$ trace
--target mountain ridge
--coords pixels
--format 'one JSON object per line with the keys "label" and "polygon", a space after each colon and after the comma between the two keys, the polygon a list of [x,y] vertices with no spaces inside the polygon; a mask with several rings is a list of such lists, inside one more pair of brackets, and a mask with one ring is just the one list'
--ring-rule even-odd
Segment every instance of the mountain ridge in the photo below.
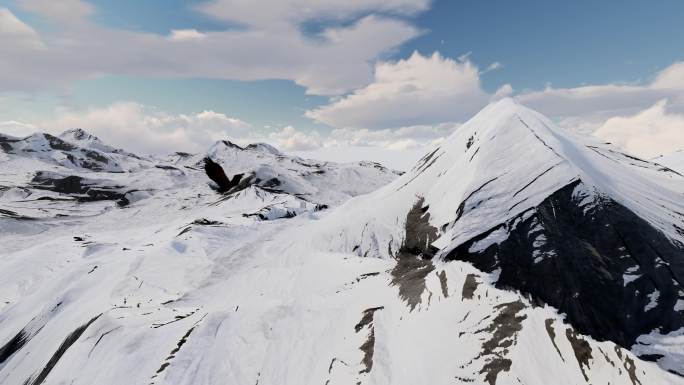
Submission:
{"label": "mountain ridge", "polygon": [[[623,153],[609,145],[564,131],[542,116],[508,99],[488,106],[421,160],[407,174],[363,199],[353,199],[326,219],[332,225],[322,231],[321,248],[326,243],[361,256],[403,259],[401,251],[409,239],[422,234],[424,245],[413,253],[418,260],[463,260],[494,276],[497,287],[514,289],[559,309],[578,331],[600,340],[611,340],[629,349],[654,329],[660,329],[663,335],[684,330],[684,291],[681,284],[684,278],[684,203],[684,177],[670,169]],[[428,220],[417,228],[409,219],[416,205]],[[683,370],[667,366],[669,361],[681,362],[682,357],[676,354],[661,361],[668,370]],[[603,290],[613,293],[607,303],[602,303]],[[585,257],[591,269],[575,263]],[[659,297],[659,303],[650,305],[652,297]],[[574,240],[563,244],[565,236]],[[664,352],[652,352],[665,358]]]}

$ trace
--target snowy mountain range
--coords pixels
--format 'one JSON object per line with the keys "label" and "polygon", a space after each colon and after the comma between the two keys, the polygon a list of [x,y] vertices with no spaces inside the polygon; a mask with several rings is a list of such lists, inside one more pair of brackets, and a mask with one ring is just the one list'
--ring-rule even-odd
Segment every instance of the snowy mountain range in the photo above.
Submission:
{"label": "snowy mountain range", "polygon": [[606,143],[565,131],[544,117],[508,98],[487,106],[403,175],[371,162],[340,164],[291,157],[264,143],[242,147],[227,141],[216,142],[205,154],[176,153],[165,157],[137,155],[107,145],[84,130],[70,130],[59,136],[36,134],[23,138],[0,135],[0,384],[502,384],[684,384],[684,168],[677,154],[648,161],[631,156]]}

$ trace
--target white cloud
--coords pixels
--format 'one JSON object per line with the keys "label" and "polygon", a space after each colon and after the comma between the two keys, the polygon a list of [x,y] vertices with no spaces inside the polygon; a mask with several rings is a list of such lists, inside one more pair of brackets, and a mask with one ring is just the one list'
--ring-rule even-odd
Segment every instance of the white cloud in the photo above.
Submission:
{"label": "white cloud", "polygon": [[278,148],[285,151],[302,151],[316,149],[322,147],[322,141],[318,132],[305,133],[297,130],[291,126],[286,126],[282,130],[270,133],[267,141],[268,141],[275,145]]}
{"label": "white cloud", "polygon": [[51,0],[17,0],[17,3],[25,10],[36,14],[45,19],[60,23],[69,23],[73,27],[75,23],[79,24],[87,21],[86,18],[93,14],[95,10],[91,4],[85,1],[79,0],[61,0],[57,1]]}
{"label": "white cloud", "polygon": [[684,114],[669,113],[666,109],[667,101],[661,100],[649,108],[630,116],[611,117],[595,130],[594,135],[610,141],[632,153],[651,158],[658,155],[670,153],[680,149],[684,149]]}
{"label": "white cloud", "polygon": [[[241,27],[221,31],[201,32],[188,29],[175,31],[168,35],[112,29],[100,26],[90,20],[94,7],[83,0],[54,1],[50,0],[22,0],[19,5],[53,22],[57,26],[39,35],[46,49],[9,52],[0,61],[0,89],[7,91],[43,90],[50,87],[65,86],[74,80],[113,74],[170,77],[194,77],[243,80],[284,79],[293,81],[306,88],[308,93],[334,95],[363,86],[372,80],[372,64],[378,57],[420,34],[419,30],[403,19],[391,16],[413,14],[427,8],[428,0],[393,0],[388,2],[375,0],[317,2],[313,1],[266,1],[255,11],[253,1],[211,1],[201,8],[216,17],[236,21]],[[340,26],[325,28],[317,37],[303,34],[302,23],[327,17],[337,15]],[[4,35],[0,29],[0,42]]]}
{"label": "white cloud", "polygon": [[328,147],[364,146],[388,148],[393,149],[402,149],[415,148],[429,146],[436,144],[456,130],[459,125],[455,123],[442,123],[437,125],[424,125],[410,126],[391,129],[390,128],[377,130],[365,129],[356,129],[348,128],[334,129],[329,135],[325,144]]}
{"label": "white cloud", "polygon": [[214,141],[222,139],[246,139],[252,132],[250,125],[243,121],[212,111],[204,111],[199,113],[174,115],[154,110],[134,102],[118,102],[102,108],[93,108],[85,110],[61,110],[53,120],[37,122],[6,122],[0,125],[0,131],[20,136],[27,135],[37,131],[58,134],[65,130],[73,128],[82,128],[93,133],[107,143],[133,152],[166,154],[176,151],[200,152],[206,150]]}
{"label": "white cloud", "polygon": [[379,162],[389,167],[399,170],[408,170],[418,159],[452,132],[458,128],[458,124],[450,123],[446,123],[435,126],[415,126],[392,129],[371,130],[367,129],[336,129],[324,136],[314,132],[309,135],[320,144],[318,148],[314,147],[288,150],[298,155],[315,159],[339,162],[348,162],[364,160]]}
{"label": "white cloud", "polygon": [[461,121],[469,117],[488,102],[489,96],[480,86],[479,72],[476,66],[466,58],[458,61],[443,57],[438,52],[428,57],[415,52],[407,59],[394,62],[384,62],[376,64],[374,80],[371,84],[325,106],[305,112],[307,117],[334,127],[345,128],[369,128],[374,129],[426,124],[433,124],[450,121]]}
{"label": "white cloud", "polygon": [[324,1],[316,0],[260,0],[257,11],[254,0],[212,0],[197,7],[198,9],[211,16],[216,18],[251,26],[268,27],[297,24],[309,20],[333,19],[345,20],[367,12],[379,12],[400,15],[411,15],[425,10],[429,7],[431,0],[328,0]]}
{"label": "white cloud", "polygon": [[662,99],[668,99],[671,107],[684,111],[684,62],[676,62],[659,73],[652,82],[645,84],[615,84],[593,85],[570,88],[556,88],[548,87],[541,91],[528,91],[516,96],[518,100],[532,108],[536,109],[543,113],[557,118],[598,116],[609,117],[634,113],[650,106]]}
{"label": "white cloud", "polygon": [[503,64],[499,62],[493,62],[484,70],[480,72],[480,75],[486,74],[486,73],[497,70],[503,68]]}
{"label": "white cloud", "polygon": [[510,97],[513,93],[514,90],[510,84],[505,84],[499,88],[490,99],[493,101],[499,100],[506,97]]}
{"label": "white cloud", "polygon": [[615,84],[591,85],[572,88],[556,88],[548,87],[541,91],[526,91],[516,97],[519,101],[558,121],[561,126],[586,134],[593,133],[622,147],[626,150],[643,157],[649,157],[684,147],[684,132],[682,126],[682,114],[684,114],[684,62],[676,62],[656,74],[652,81],[644,84]]}
{"label": "white cloud", "polygon": [[206,39],[207,35],[195,29],[182,29],[178,30],[172,30],[168,38],[173,41],[188,41],[201,40]]}
{"label": "white cloud", "polygon": [[11,120],[9,121],[0,121],[0,134],[4,134],[21,137],[37,131],[38,129],[37,127],[31,124],[18,121]]}
{"label": "white cloud", "polygon": [[652,88],[661,89],[675,89],[684,90],[684,62],[676,62],[660,72],[656,78],[651,85]]}
{"label": "white cloud", "polygon": [[0,8],[0,44],[3,48],[8,50],[12,48],[17,49],[25,48],[36,49],[44,48],[44,45],[36,31],[28,25],[19,19],[9,10],[5,8]]}
{"label": "white cloud", "polygon": [[347,146],[345,147],[327,147],[306,151],[297,151],[292,153],[302,157],[326,161],[343,162],[374,161],[396,170],[406,171],[410,169],[418,160],[421,157],[432,148],[426,147],[420,147],[408,149],[390,149],[381,147],[361,146]]}

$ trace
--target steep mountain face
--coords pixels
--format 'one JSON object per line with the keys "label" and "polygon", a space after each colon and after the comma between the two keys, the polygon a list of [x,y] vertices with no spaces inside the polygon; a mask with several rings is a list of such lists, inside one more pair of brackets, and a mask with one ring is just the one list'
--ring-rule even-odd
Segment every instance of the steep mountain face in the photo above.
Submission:
{"label": "steep mountain face", "polygon": [[401,176],[374,163],[335,164],[290,157],[265,144],[241,146],[219,141],[205,154],[177,153],[162,159],[138,156],[131,163],[119,162],[127,172],[96,171],[59,160],[64,152],[81,154],[84,149],[125,157],[124,151],[108,152],[102,143],[77,130],[61,136],[73,149],[44,147],[45,151],[22,151],[26,139],[8,138],[0,159],[0,384],[29,384],[341,384],[684,384],[684,292],[681,288],[684,250],[684,178],[666,165],[640,160],[602,143],[567,133],[539,114],[506,99],[489,106]]}
{"label": "steep mountain face", "polygon": [[[534,303],[551,305],[566,315],[566,320],[580,333],[642,353],[645,359],[656,361],[667,370],[684,373],[682,352],[661,342],[684,334],[684,177],[672,169],[627,155],[608,145],[565,132],[544,117],[507,99],[486,108],[434,151],[426,155],[410,172],[366,199],[351,201],[328,218],[334,224],[322,242],[362,255],[404,260],[402,249],[417,234],[424,234],[423,247],[413,251],[417,260],[464,261],[491,275],[496,287],[519,291]],[[416,230],[412,214],[417,204],[426,219],[421,230]]]}

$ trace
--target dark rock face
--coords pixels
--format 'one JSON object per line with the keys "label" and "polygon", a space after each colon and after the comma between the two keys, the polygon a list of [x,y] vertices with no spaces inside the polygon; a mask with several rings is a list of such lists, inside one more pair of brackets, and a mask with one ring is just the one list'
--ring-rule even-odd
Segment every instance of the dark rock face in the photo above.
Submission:
{"label": "dark rock face", "polygon": [[[95,171],[104,171],[106,165],[118,167],[118,163],[101,152],[91,149],[78,147],[58,137],[48,134],[41,134],[47,142],[49,149],[62,152],[73,165]],[[13,154],[32,153],[36,150],[29,148],[22,148],[16,144],[22,142],[26,142],[30,137],[19,139],[15,139],[0,135],[0,147],[4,152]],[[138,158],[132,154],[126,153],[126,155]]]}
{"label": "dark rock face", "polygon": [[364,310],[362,319],[355,326],[356,333],[361,332],[364,328],[368,328],[368,336],[365,342],[358,348],[365,354],[361,362],[365,366],[358,374],[368,373],[372,370],[375,341],[374,325],[373,324],[375,312],[385,309],[381,306]]}
{"label": "dark rock face", "polygon": [[585,368],[590,369],[590,361],[593,357],[592,356],[592,351],[591,347],[587,341],[578,336],[576,332],[573,329],[569,328],[566,331],[566,336],[572,347],[574,354],[584,378],[588,383],[589,379],[586,373]]}
{"label": "dark rock face", "polygon": [[[106,165],[110,163],[110,159],[100,152],[75,146],[57,137],[47,134],[43,134],[52,149],[62,151],[72,164],[77,166],[95,171],[103,171],[104,169],[103,165]],[[118,165],[114,162],[115,165]]]}
{"label": "dark rock face", "polygon": [[[457,247],[446,255],[444,259],[466,261],[486,272],[500,271],[497,287],[516,289],[538,301],[550,304],[566,314],[568,320],[579,333],[589,335],[599,340],[610,340],[626,348],[634,344],[637,337],[659,328],[662,334],[684,327],[684,312],[674,310],[675,303],[681,296],[684,277],[684,245],[666,238],[662,233],[625,207],[608,198],[600,198],[590,207],[581,207],[582,198],[574,194],[575,189],[582,186],[581,181],[575,181],[551,195],[538,206],[505,223],[501,224]],[[472,247],[475,243],[484,239],[494,231],[504,229],[510,234],[507,239],[484,248]]]}
{"label": "dark rock face", "polygon": [[80,202],[88,202],[106,200],[110,200],[117,201],[118,206],[125,206],[130,203],[126,196],[127,192],[123,190],[123,186],[97,184],[97,182],[73,175],[69,176],[62,176],[49,173],[38,172],[31,181],[32,187],[56,192],[69,195],[73,195],[76,200]]}
{"label": "dark rock face", "polygon": [[426,276],[434,270],[432,259],[437,249],[430,245],[437,237],[437,229],[430,225],[429,220],[428,206],[423,206],[425,200],[421,197],[414,205],[407,215],[406,224],[406,233],[404,241],[396,256],[397,263],[391,271],[391,284],[399,288],[399,295],[413,311],[421,301],[421,295],[426,290],[425,282]]}
{"label": "dark rock face", "polygon": [[13,146],[12,144],[17,142],[18,140],[0,134],[0,149],[7,153],[11,153],[13,150]]}
{"label": "dark rock face", "polygon": [[43,368],[37,375],[26,380],[25,384],[34,385],[38,385],[43,383],[51,371],[66,352],[81,336],[89,326],[99,318],[101,314],[92,318],[86,323],[80,326],[68,335]]}
{"label": "dark rock face", "polygon": [[0,364],[2,364],[10,357],[15,353],[21,349],[30,338],[30,336],[23,330],[22,330],[0,348]]}
{"label": "dark rock face", "polygon": [[222,193],[228,192],[232,189],[239,184],[244,174],[238,174],[229,179],[226,175],[223,169],[219,164],[215,162],[207,156],[204,160],[204,166],[205,172],[210,179],[215,182],[218,187],[218,191]]}
{"label": "dark rock face", "polygon": [[51,148],[57,150],[68,151],[72,151],[77,149],[75,146],[59,138],[49,134],[42,134],[48,142]]}
{"label": "dark rock face", "polygon": [[509,371],[512,364],[512,360],[506,357],[509,348],[517,343],[517,335],[522,329],[522,323],[528,316],[522,313],[525,307],[521,301],[500,304],[495,307],[498,313],[487,327],[476,331],[475,333],[485,332],[490,334],[491,338],[484,342],[482,346],[482,350],[479,357],[485,357],[485,363],[479,373],[484,374],[486,381],[491,385],[496,385],[497,378],[500,373]]}

